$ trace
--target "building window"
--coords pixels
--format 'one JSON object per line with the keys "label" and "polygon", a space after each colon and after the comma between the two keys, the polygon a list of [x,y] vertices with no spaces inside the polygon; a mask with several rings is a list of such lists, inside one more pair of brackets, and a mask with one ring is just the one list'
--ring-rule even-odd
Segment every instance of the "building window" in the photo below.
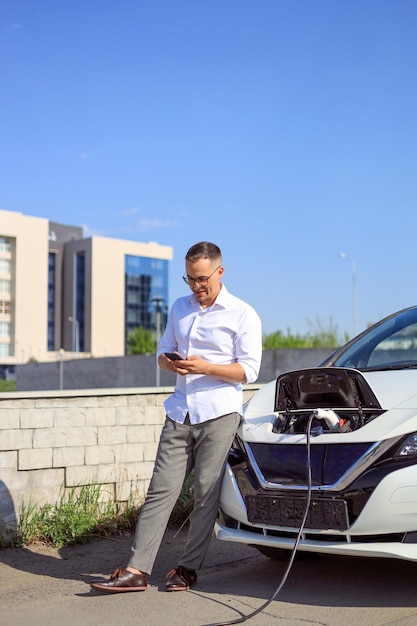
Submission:
{"label": "building window", "polygon": [[56,305],[55,300],[56,278],[56,254],[51,252],[50,251],[48,259],[48,317],[48,330],[47,334],[48,350],[52,352],[55,348],[55,307]]}
{"label": "building window", "polygon": [[0,315],[10,315],[11,309],[11,305],[10,301],[6,300],[1,300],[0,298]]}
{"label": "building window", "polygon": [[156,332],[156,307],[154,303],[158,303],[161,323],[161,330],[166,326],[166,314],[168,302],[168,260],[154,259],[130,255],[125,255],[125,353],[127,349],[127,341],[129,334],[139,327]]}
{"label": "building window", "polygon": [[75,318],[73,322],[73,346],[74,351],[83,352],[85,351],[85,255],[84,250],[76,253],[75,264]]}
{"label": "building window", "polygon": [[7,322],[0,322],[0,336],[5,337],[9,337],[10,333],[10,324]]}
{"label": "building window", "polygon": [[0,294],[5,294],[9,295],[11,292],[11,285],[10,281],[2,280],[0,280]]}
{"label": "building window", "polygon": [[5,357],[10,356],[10,345],[7,343],[0,343],[0,355],[1,357]]}
{"label": "building window", "polygon": [[0,239],[0,332],[0,357],[7,357],[11,356],[13,347],[10,342],[14,342],[14,321],[13,317],[14,311],[14,282],[13,278],[14,262],[14,253],[15,247],[13,238],[1,236]]}
{"label": "building window", "polygon": [[12,249],[11,247],[11,243],[10,239],[4,237],[0,237],[0,253],[7,253],[7,254],[11,253]]}
{"label": "building window", "polygon": [[11,264],[10,260],[0,258],[0,274],[3,275],[10,275],[11,273]]}

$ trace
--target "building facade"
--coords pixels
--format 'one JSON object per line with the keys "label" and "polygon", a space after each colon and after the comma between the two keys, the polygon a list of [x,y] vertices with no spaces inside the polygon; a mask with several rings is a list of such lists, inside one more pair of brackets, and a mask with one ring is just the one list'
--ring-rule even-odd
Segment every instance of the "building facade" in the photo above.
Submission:
{"label": "building facade", "polygon": [[45,218],[33,217],[14,212],[0,210],[0,365],[4,369],[30,360],[43,361],[57,360],[67,353],[72,356],[82,353],[96,357],[125,355],[129,332],[140,326],[157,333],[163,328],[168,302],[168,270],[173,251],[171,247],[151,242],[145,243],[101,237],[84,238],[82,227],[64,225],[52,222]]}

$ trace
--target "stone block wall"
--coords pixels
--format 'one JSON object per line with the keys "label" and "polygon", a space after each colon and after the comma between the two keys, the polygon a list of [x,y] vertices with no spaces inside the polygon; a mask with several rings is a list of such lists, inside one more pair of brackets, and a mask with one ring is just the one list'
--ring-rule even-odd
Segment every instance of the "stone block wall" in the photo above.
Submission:
{"label": "stone block wall", "polygon": [[[0,536],[6,537],[7,528],[15,530],[22,504],[57,504],[64,489],[99,483],[110,500],[123,503],[133,498],[138,507],[143,500],[151,477],[161,429],[165,419],[164,402],[173,388],[149,388],[109,389],[4,393],[0,395]],[[244,392],[244,399],[249,397],[260,385],[248,385]]]}

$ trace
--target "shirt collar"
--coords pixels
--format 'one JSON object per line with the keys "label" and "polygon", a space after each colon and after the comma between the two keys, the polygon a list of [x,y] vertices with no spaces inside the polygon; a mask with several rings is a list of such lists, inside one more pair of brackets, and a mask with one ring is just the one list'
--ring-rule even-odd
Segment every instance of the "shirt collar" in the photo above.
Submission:
{"label": "shirt collar", "polygon": [[[216,306],[219,306],[226,309],[228,299],[229,297],[229,293],[227,289],[223,283],[221,283],[221,288],[214,302],[209,308]],[[200,305],[194,294],[192,293],[189,299],[190,303],[200,308]]]}

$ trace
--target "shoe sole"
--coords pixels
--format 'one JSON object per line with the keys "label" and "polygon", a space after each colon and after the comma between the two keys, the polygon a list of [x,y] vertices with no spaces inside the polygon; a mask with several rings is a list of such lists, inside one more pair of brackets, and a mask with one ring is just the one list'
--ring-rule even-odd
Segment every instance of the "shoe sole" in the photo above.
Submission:
{"label": "shoe sole", "polygon": [[188,586],[184,586],[180,587],[179,586],[175,587],[171,587],[173,588],[166,587],[166,591],[169,592],[187,591],[188,590],[192,587]]}
{"label": "shoe sole", "polygon": [[148,588],[146,587],[110,587],[98,585],[89,585],[92,589],[106,593],[114,593],[135,592],[144,591]]}

